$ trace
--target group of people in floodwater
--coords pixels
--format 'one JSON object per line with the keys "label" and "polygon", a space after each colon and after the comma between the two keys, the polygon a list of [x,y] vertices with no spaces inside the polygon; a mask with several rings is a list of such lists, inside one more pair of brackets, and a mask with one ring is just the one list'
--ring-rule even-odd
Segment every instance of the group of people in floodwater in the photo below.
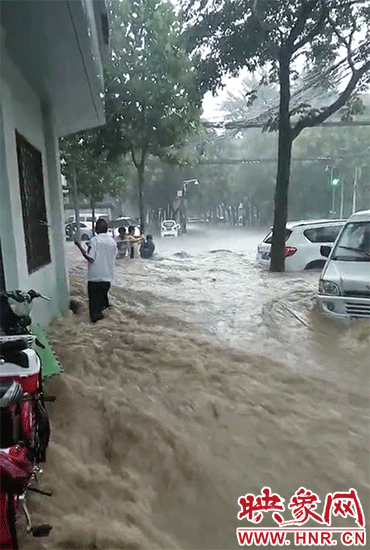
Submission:
{"label": "group of people in floodwater", "polygon": [[138,251],[142,259],[143,258],[148,259],[152,257],[155,247],[153,240],[152,235],[148,234],[145,239],[143,233],[139,236],[135,237],[135,227],[131,225],[128,227],[128,231],[126,234],[126,228],[122,226],[118,230],[118,236],[115,238],[117,246],[117,259],[128,257],[132,259],[138,255]]}
{"label": "group of people in floodwater", "polygon": [[151,234],[145,238],[142,232],[139,236],[135,236],[135,226],[129,226],[127,234],[125,227],[120,227],[118,236],[114,238],[108,233],[108,224],[104,218],[99,218],[95,225],[96,234],[91,240],[86,243],[87,249],[77,240],[74,241],[77,246],[88,263],[88,294],[90,321],[94,323],[104,318],[104,311],[110,307],[109,303],[108,294],[111,285],[114,280],[114,271],[116,259],[120,259],[125,257],[134,258],[139,254],[143,258],[148,259],[152,257],[155,247]]}

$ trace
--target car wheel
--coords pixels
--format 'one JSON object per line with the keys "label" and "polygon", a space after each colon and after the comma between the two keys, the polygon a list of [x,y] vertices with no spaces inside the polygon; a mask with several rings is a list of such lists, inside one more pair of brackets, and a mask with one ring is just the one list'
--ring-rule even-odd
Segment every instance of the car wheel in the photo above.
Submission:
{"label": "car wheel", "polygon": [[81,239],[82,241],[86,241],[90,240],[90,239],[89,235],[85,234],[82,234]]}
{"label": "car wheel", "polygon": [[304,269],[306,270],[317,269],[322,269],[324,266],[326,262],[326,260],[314,260],[306,265]]}

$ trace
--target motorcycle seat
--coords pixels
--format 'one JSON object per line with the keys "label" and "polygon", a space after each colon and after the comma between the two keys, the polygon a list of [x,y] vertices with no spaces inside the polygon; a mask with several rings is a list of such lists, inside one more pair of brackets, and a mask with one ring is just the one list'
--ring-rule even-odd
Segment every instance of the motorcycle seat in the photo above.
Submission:
{"label": "motorcycle seat", "polygon": [[0,378],[6,377],[23,376],[27,376],[39,373],[41,364],[39,357],[35,350],[31,349],[26,349],[21,351],[6,353],[3,361],[0,361]]}
{"label": "motorcycle seat", "polygon": [[29,366],[29,359],[27,354],[22,351],[15,350],[11,349],[11,350],[5,352],[3,351],[1,352],[1,356],[6,363],[12,363],[22,368],[28,368]]}
{"label": "motorcycle seat", "polygon": [[1,338],[0,336],[0,355],[7,352],[12,351],[20,351],[29,347],[26,339],[24,338],[19,337],[15,339],[9,339],[9,337]]}

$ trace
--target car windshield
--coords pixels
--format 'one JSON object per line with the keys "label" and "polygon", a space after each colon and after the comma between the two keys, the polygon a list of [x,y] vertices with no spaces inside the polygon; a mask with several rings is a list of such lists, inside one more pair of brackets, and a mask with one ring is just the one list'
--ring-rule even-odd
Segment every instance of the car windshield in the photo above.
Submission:
{"label": "car windshield", "polygon": [[350,261],[370,261],[370,221],[368,222],[358,222],[348,223],[341,234],[333,252],[331,260]]}
{"label": "car windshield", "polygon": [[173,221],[164,221],[162,225],[166,228],[172,228],[177,224]]}

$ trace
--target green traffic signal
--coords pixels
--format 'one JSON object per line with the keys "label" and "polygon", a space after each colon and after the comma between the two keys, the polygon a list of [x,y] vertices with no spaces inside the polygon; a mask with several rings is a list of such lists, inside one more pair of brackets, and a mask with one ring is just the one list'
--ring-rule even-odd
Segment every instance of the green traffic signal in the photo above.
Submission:
{"label": "green traffic signal", "polygon": [[338,185],[340,181],[339,178],[333,178],[331,182],[331,185],[335,187],[336,186]]}

